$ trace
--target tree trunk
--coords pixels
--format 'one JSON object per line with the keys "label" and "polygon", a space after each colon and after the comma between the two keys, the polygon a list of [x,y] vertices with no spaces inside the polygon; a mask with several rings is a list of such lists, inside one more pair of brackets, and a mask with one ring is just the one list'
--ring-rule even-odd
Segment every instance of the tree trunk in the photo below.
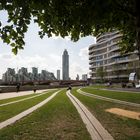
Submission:
{"label": "tree trunk", "polygon": [[138,56],[140,61],[140,13],[139,15],[140,3],[139,5],[140,1],[138,0],[136,0],[136,1],[135,5],[136,3],[135,9],[136,7],[136,47],[138,51]]}

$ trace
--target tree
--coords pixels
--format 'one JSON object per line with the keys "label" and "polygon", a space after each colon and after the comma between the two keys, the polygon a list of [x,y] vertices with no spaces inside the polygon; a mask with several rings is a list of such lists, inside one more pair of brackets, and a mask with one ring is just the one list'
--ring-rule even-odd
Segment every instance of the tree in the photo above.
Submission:
{"label": "tree", "polygon": [[22,49],[25,44],[24,40],[24,36],[28,29],[28,25],[29,25],[32,18],[37,23],[40,28],[39,34],[41,38],[47,34],[50,38],[54,33],[57,37],[59,35],[63,37],[70,35],[72,40],[77,41],[81,37],[89,35],[96,35],[107,31],[118,30],[123,34],[122,41],[120,44],[122,49],[122,52],[126,53],[130,51],[130,52],[134,50],[138,50],[138,54],[140,59],[140,18],[139,11],[140,7],[139,0],[79,0],[23,0],[0,0],[0,10],[6,10],[8,14],[8,21],[7,25],[3,25],[0,21],[0,35],[3,41],[12,46],[12,50],[16,55],[18,49]]}
{"label": "tree", "polygon": [[101,83],[102,81],[103,83],[104,79],[106,72],[104,68],[102,67],[104,66],[100,66],[97,70],[96,73],[99,78],[100,76]]}

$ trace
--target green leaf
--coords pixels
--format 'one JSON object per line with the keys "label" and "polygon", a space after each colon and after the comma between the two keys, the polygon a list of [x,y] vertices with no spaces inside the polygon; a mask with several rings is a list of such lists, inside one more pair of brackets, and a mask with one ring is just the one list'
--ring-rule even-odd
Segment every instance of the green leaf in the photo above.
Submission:
{"label": "green leaf", "polygon": [[13,47],[15,47],[15,43],[13,43],[9,44]]}
{"label": "green leaf", "polygon": [[12,52],[16,55],[18,51],[17,48],[18,47],[16,47],[12,49]]}

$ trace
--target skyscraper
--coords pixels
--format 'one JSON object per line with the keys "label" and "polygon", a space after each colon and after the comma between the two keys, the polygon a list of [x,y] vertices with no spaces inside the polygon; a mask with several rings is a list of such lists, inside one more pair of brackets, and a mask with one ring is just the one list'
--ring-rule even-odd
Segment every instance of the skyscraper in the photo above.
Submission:
{"label": "skyscraper", "polygon": [[65,49],[62,56],[62,79],[65,80],[69,80],[69,56],[67,50]]}
{"label": "skyscraper", "polygon": [[32,77],[33,79],[32,80],[34,81],[38,79],[38,68],[34,67],[32,67]]}
{"label": "skyscraper", "polygon": [[57,80],[60,80],[60,70],[57,70]]}

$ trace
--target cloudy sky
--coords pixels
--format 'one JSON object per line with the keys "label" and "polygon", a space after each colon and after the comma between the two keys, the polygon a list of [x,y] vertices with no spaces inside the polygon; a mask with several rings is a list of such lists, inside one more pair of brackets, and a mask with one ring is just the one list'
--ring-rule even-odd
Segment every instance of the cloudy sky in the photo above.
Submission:
{"label": "cloudy sky", "polygon": [[[75,79],[78,73],[80,77],[80,79],[82,74],[88,74],[89,72],[88,50],[89,45],[94,44],[96,40],[94,37],[90,36],[82,38],[78,41],[76,42],[72,42],[68,36],[64,39],[60,37],[52,36],[54,37],[48,38],[46,35],[42,40],[38,35],[38,31],[39,29],[37,25],[33,23],[31,23],[25,37],[25,43],[24,50],[20,50],[17,55],[14,55],[11,51],[11,47],[2,42],[1,38],[0,41],[0,77],[1,79],[3,73],[5,72],[7,68],[15,68],[15,70],[20,69],[18,68],[24,67],[28,68],[28,72],[29,70],[30,72],[32,67],[38,67],[39,71],[39,72],[43,69],[47,70],[54,73],[56,77],[56,70],[58,69],[62,70],[62,54],[64,50],[66,48],[69,54],[69,59],[70,75],[71,79]],[[6,13],[2,12],[2,14],[0,11],[0,20],[4,23],[6,23]],[[62,77],[62,72],[61,75]]]}

